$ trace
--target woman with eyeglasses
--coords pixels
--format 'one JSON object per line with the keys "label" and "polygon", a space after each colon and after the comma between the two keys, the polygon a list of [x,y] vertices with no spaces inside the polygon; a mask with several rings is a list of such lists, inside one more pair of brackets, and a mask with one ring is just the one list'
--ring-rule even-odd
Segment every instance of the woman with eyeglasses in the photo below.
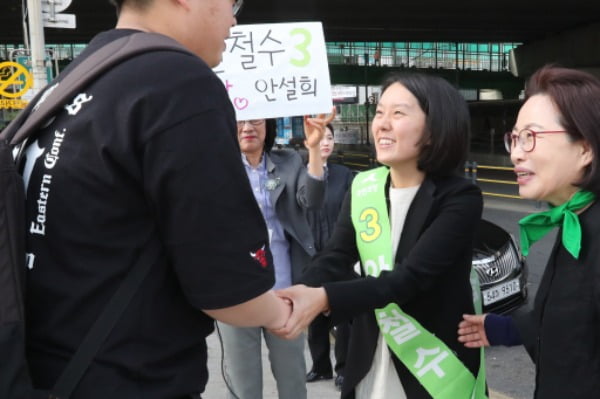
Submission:
{"label": "woman with eyeglasses", "polygon": [[523,255],[527,255],[531,245],[555,227],[560,228],[537,293],[533,309],[527,314],[513,317],[490,314],[475,316],[466,314],[458,329],[459,341],[469,348],[492,345],[517,345],[523,343],[536,365],[536,380],[535,399],[586,399],[598,397],[600,390],[600,209],[596,199],[600,191],[600,174],[598,162],[600,147],[600,80],[585,72],[550,66],[538,70],[530,79],[526,87],[526,99],[519,112],[515,127],[504,138],[513,163],[521,197],[548,202],[550,210],[527,216],[519,222]]}
{"label": "woman with eyeglasses", "polygon": [[[326,126],[334,117],[335,112],[328,117],[305,118],[304,128],[306,137],[305,144],[308,151],[308,166],[304,165],[301,157],[296,151],[284,149],[272,149],[276,135],[276,121],[272,119],[262,119],[239,121],[237,127],[241,156],[257,203],[261,211],[269,233],[270,243],[266,253],[271,253],[275,272],[275,289],[285,288],[293,284],[301,274],[304,267],[315,253],[314,239],[306,217],[306,209],[320,209],[323,203],[325,190],[323,162],[320,152],[320,142],[325,132]],[[304,355],[305,335],[292,340],[287,340],[277,337],[262,327],[241,328],[219,323],[223,340],[226,372],[232,393],[229,397],[243,399],[257,399],[263,397],[261,346],[263,337],[268,348],[270,364],[280,399],[305,399],[307,395],[306,382],[306,365]]]}

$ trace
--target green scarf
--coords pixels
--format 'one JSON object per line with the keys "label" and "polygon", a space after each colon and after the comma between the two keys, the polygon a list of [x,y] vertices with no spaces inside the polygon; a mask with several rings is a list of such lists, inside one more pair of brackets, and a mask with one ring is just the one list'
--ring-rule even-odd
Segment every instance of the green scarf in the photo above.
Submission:
{"label": "green scarf", "polygon": [[556,207],[552,207],[547,211],[529,215],[519,221],[520,229],[521,247],[523,255],[527,256],[531,245],[539,240],[553,228],[562,224],[562,244],[571,255],[576,259],[578,259],[581,247],[581,228],[578,216],[575,211],[582,209],[594,201],[596,197],[593,193],[586,191],[579,191],[574,194],[570,200]]}

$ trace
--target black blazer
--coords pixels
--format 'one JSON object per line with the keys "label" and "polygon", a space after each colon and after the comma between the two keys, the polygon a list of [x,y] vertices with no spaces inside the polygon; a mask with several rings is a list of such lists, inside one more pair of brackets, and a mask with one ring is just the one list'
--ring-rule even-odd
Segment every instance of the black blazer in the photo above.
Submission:
{"label": "black blazer", "polygon": [[344,199],[353,179],[353,174],[351,170],[343,165],[333,164],[327,164],[324,204],[319,210],[307,210],[307,219],[312,231],[317,252],[324,248],[327,241],[332,233]]}
{"label": "black blazer", "polygon": [[[458,177],[428,177],[422,183],[409,209],[398,247],[393,271],[382,273],[378,278],[366,277],[356,278],[352,267],[359,257],[355,241],[355,231],[350,217],[351,191],[346,197],[331,239],[324,250],[314,258],[301,281],[310,286],[323,286],[327,292],[333,323],[353,319],[344,383],[342,390],[342,398],[353,398],[356,385],[364,378],[371,366],[379,333],[373,310],[394,302],[444,342],[472,372],[476,377],[479,366],[479,350],[467,349],[457,341],[457,327],[463,313],[474,313],[469,276],[471,267],[473,234],[482,214],[483,201],[479,188],[466,179]],[[430,395],[401,363],[392,355],[403,386],[409,399],[429,399]]]}
{"label": "black blazer", "polygon": [[516,317],[520,335],[536,366],[536,385],[534,399],[579,399],[598,398],[600,390],[600,225],[600,202],[597,201],[579,216],[582,232],[581,252],[578,260],[572,257],[562,244],[562,228],[558,231],[553,248],[538,288],[532,310],[528,312],[521,312]]}

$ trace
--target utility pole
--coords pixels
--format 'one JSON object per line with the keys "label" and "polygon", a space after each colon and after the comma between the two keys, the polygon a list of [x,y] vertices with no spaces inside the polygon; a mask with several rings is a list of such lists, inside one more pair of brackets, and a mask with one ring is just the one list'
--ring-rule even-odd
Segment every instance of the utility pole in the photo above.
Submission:
{"label": "utility pole", "polygon": [[31,63],[33,79],[34,80],[32,90],[33,95],[35,95],[45,87],[47,83],[47,76],[45,62],[45,43],[44,28],[42,14],[42,9],[41,0],[27,0],[29,31],[29,39],[31,54]]}

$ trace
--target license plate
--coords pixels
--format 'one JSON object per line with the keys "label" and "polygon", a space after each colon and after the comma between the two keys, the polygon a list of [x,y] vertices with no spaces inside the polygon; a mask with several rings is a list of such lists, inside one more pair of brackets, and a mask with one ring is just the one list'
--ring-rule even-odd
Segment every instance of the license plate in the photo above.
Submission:
{"label": "license plate", "polygon": [[510,296],[519,292],[520,292],[520,284],[518,279],[514,279],[501,284],[486,290],[482,291],[483,303],[484,305],[488,305],[494,303]]}

